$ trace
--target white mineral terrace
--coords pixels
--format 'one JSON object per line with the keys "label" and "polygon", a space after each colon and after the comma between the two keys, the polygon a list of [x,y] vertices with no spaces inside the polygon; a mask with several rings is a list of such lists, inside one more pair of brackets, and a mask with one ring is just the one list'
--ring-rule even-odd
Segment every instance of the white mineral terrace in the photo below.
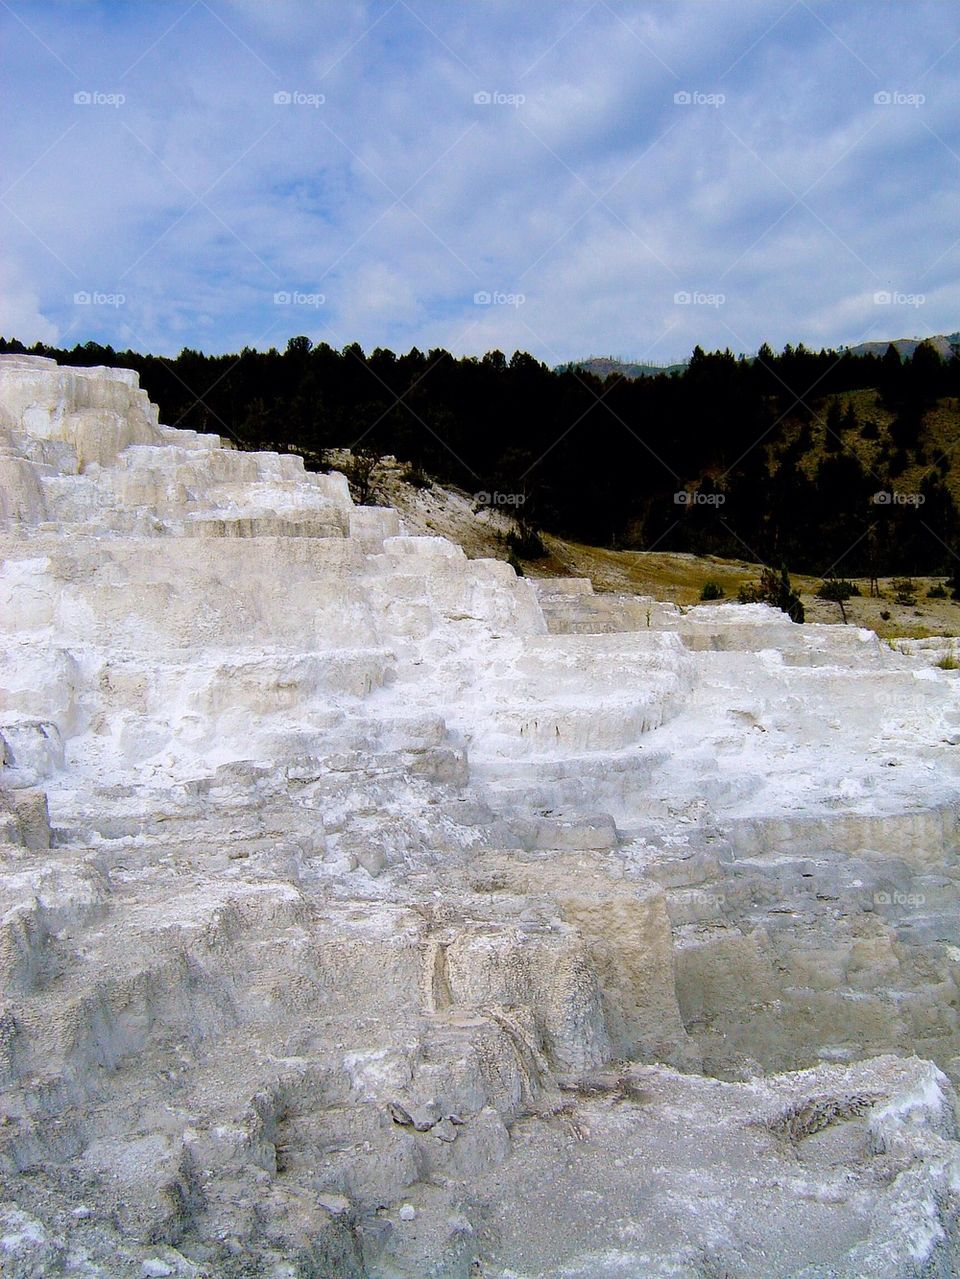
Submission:
{"label": "white mineral terrace", "polygon": [[0,1273],[18,1278],[175,1276],[239,1279],[938,1279],[960,1274],[960,1159],[952,1082],[958,1079],[960,686],[929,646],[896,653],[866,630],[795,624],[763,606],[675,607],[633,597],[599,596],[578,579],[534,583],[439,538],[407,537],[394,510],[354,506],[342,475],[306,473],[299,456],[235,451],[214,437],[166,428],[129,370],[62,368],[43,358],[0,355]]}

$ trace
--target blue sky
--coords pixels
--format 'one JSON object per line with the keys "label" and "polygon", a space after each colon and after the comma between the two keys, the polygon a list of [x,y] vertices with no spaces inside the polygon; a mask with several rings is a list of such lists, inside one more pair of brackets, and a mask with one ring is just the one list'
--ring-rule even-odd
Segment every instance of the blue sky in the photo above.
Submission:
{"label": "blue sky", "polygon": [[960,138],[955,86],[960,78],[960,7],[949,0],[823,3],[816,0],[660,0],[656,3],[542,3],[538,0],[151,0],[141,3],[0,0],[3,129],[0,219],[0,334],[72,345],[89,339],[171,354],[188,345],[216,352],[284,344],[298,332],[336,346],[445,347],[459,354],[524,348],[550,363],[597,353],[672,362],[700,344],[743,351],[802,340],[812,347],[960,329]]}

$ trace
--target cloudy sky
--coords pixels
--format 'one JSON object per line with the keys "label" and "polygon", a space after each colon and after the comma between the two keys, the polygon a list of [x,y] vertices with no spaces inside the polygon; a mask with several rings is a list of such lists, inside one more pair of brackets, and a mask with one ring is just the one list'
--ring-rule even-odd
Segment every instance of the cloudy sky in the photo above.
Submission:
{"label": "cloudy sky", "polygon": [[814,346],[960,329],[960,148],[956,88],[960,73],[960,6],[950,0],[657,0],[653,2],[502,0],[153,0],[141,3],[1,0],[3,117],[0,217],[0,334],[69,345],[91,339],[167,354],[189,345],[216,352],[277,345],[298,332],[335,345],[445,347],[460,354],[524,348],[550,363],[600,353],[667,362],[687,356],[694,343],[743,351],[800,340]]}

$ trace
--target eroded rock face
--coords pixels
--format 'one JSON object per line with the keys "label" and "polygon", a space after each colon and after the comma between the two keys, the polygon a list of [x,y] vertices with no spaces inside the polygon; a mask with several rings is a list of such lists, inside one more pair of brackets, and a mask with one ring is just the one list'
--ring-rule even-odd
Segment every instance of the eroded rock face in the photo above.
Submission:
{"label": "eroded rock face", "polygon": [[499,561],[472,561],[443,539],[405,537],[393,511],[353,507],[342,476],[305,473],[299,457],[235,452],[214,438],[164,428],[129,371],[61,369],[36,357],[0,357],[0,1270],[15,1276],[387,1276],[777,1277],[952,1275],[959,1271],[960,1161],[953,1114],[958,1038],[957,683],[922,651],[893,653],[865,631],[793,625],[762,607],[677,608],[593,593],[584,582],[532,586]]}

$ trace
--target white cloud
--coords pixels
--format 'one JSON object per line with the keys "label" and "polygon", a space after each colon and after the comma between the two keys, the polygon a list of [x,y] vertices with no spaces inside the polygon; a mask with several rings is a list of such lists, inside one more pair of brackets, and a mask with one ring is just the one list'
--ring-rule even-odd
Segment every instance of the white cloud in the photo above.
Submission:
{"label": "white cloud", "polygon": [[[173,350],[185,343],[217,350],[277,342],[310,326],[272,306],[277,288],[324,292],[328,331],[364,345],[528,348],[548,361],[601,350],[681,356],[693,346],[795,340],[838,342],[857,338],[858,300],[890,278],[903,288],[920,275],[936,305],[925,318],[956,328],[954,197],[960,147],[951,107],[958,51],[943,55],[960,33],[960,12],[943,5],[887,4],[882,25],[867,2],[788,8],[778,1],[604,5],[489,3],[480,8],[413,0],[395,7],[212,0],[177,21],[164,5],[116,10],[109,24],[88,7],[20,5],[18,11],[75,72],[73,76],[10,17],[5,88],[21,124],[6,137],[15,184],[0,218],[17,276],[6,313],[38,336],[76,324],[75,288],[125,289],[125,308],[86,314],[70,335]],[[118,109],[73,105],[77,85],[122,90],[127,101]],[[677,308],[671,299],[679,287],[726,293],[724,308]],[[526,294],[523,307],[474,308],[478,288]],[[925,95],[923,107],[877,106],[872,95],[886,87]],[[273,104],[280,89],[325,95],[323,105]],[[680,89],[726,97],[721,106],[673,103]],[[524,103],[473,103],[477,90],[524,95]],[[789,205],[813,183],[804,208]]]}
{"label": "white cloud", "polygon": [[60,336],[58,328],[41,310],[40,300],[36,292],[24,283],[16,267],[11,263],[0,258],[0,335],[10,338],[18,338],[26,344],[37,342],[56,343]]}

